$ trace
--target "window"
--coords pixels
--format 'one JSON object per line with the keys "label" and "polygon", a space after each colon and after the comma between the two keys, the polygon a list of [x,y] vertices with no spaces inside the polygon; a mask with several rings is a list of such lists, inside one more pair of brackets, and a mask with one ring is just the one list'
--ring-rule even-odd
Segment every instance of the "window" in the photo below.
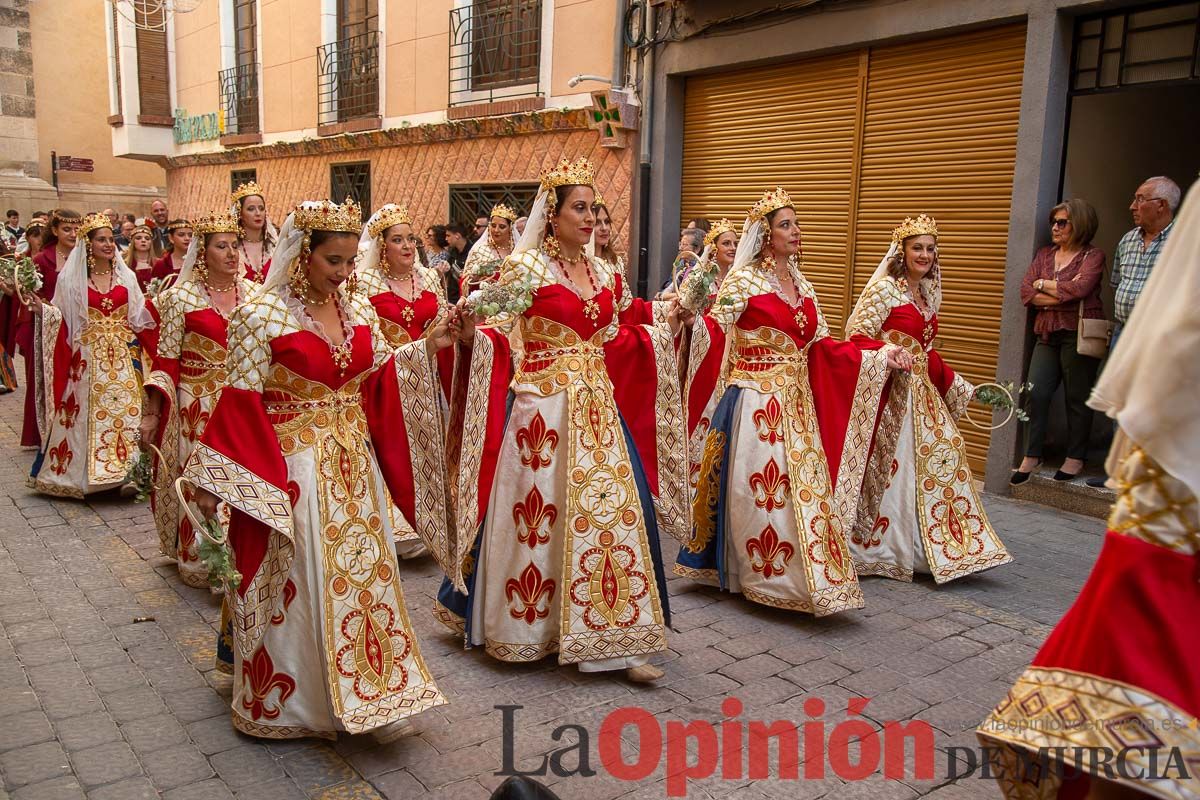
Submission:
{"label": "window", "polygon": [[450,10],[451,41],[449,66],[451,105],[540,95],[541,0],[473,0],[469,6]]}
{"label": "window", "polygon": [[1075,94],[1108,90],[1128,85],[1200,80],[1200,4],[1194,2],[1110,13],[1078,19],[1076,26],[1070,90]]}
{"label": "window", "polygon": [[235,65],[220,72],[219,78],[222,107],[225,115],[225,134],[230,135],[251,134],[260,133],[259,116],[259,96],[258,77],[256,0],[232,0],[234,33]]}
{"label": "window", "polygon": [[136,44],[139,96],[140,100],[139,111],[140,122],[173,125],[169,81],[165,4],[136,4],[135,8]]}
{"label": "window", "polygon": [[350,120],[379,116],[378,59],[378,0],[338,0],[337,9],[338,41],[318,47],[318,81],[319,125],[329,125]]}
{"label": "window", "polygon": [[236,190],[241,185],[257,181],[257,172],[255,168],[232,170],[230,176],[230,182],[231,192]]}
{"label": "window", "polygon": [[363,211],[364,218],[372,212],[371,201],[370,162],[357,162],[353,163],[331,165],[331,186],[330,199],[334,202],[340,204],[348,197],[355,200]]}
{"label": "window", "polygon": [[519,184],[462,185],[451,186],[449,192],[449,223],[457,222],[469,225],[478,217],[487,215],[494,205],[503,203],[516,210],[519,216],[526,216],[533,203],[538,189],[538,183],[521,183]]}

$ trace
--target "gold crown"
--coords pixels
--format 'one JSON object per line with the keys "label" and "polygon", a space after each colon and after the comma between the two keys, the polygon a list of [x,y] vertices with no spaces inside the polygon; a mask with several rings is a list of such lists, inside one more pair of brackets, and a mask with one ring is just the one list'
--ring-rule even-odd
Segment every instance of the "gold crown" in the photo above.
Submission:
{"label": "gold crown", "polygon": [[765,218],[770,213],[781,208],[794,207],[792,200],[786,191],[781,187],[776,187],[775,191],[766,191],[760,200],[753,205],[749,211],[748,215],[752,222]]}
{"label": "gold crown", "polygon": [[174,231],[186,228],[191,228],[192,224],[190,220],[180,218],[169,222],[166,226],[166,230],[168,234],[173,233]]}
{"label": "gold crown", "polygon": [[215,213],[209,215],[205,215],[197,218],[192,225],[194,235],[198,237],[219,233],[238,233],[238,220],[229,213]]}
{"label": "gold crown", "polygon": [[901,225],[893,229],[892,238],[893,243],[900,243],[911,237],[923,235],[932,235],[935,239],[939,236],[935,218],[922,213],[915,218],[905,218]]}
{"label": "gold crown", "polygon": [[309,206],[301,205],[294,210],[294,223],[296,228],[307,231],[317,230],[352,233],[361,233],[362,217],[360,208],[352,198],[347,198],[341,206],[327,200]]}
{"label": "gold crown", "polygon": [[92,213],[83,217],[78,229],[78,236],[81,238],[86,236],[91,232],[103,228],[112,228],[112,223],[106,215],[99,213]]}
{"label": "gold crown", "polygon": [[736,236],[737,230],[733,223],[727,219],[723,218],[711,228],[704,238],[704,246],[709,247],[715,244],[718,239],[726,232],[733,232]]}
{"label": "gold crown", "polygon": [[598,189],[595,192],[595,198],[593,204],[593,208],[597,208],[601,207],[608,208],[606,201],[604,197]]}
{"label": "gold crown", "polygon": [[541,188],[546,191],[550,191],[560,186],[582,185],[593,186],[595,178],[595,170],[589,161],[582,157],[573,163],[565,156],[556,166],[543,172],[540,177]]}
{"label": "gold crown", "polygon": [[376,213],[374,221],[368,223],[368,233],[371,238],[377,238],[393,225],[404,224],[413,225],[413,220],[406,206],[394,204],[386,204]]}
{"label": "gold crown", "polygon": [[505,204],[501,203],[495,205],[491,210],[489,214],[489,218],[500,217],[508,220],[511,222],[515,222],[519,215],[510,207]]}
{"label": "gold crown", "polygon": [[258,196],[265,197],[264,193],[260,185],[253,181],[241,184],[231,193],[231,203],[238,203],[243,199],[250,196]]}

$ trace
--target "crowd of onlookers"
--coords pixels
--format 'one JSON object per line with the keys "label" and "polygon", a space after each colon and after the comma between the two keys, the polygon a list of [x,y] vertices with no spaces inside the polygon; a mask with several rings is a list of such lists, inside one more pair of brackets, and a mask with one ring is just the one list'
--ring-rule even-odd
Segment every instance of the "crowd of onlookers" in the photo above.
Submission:
{"label": "crowd of onlookers", "polygon": [[[1071,481],[1084,469],[1094,416],[1087,402],[1105,355],[1119,344],[1120,335],[1169,236],[1181,198],[1181,189],[1172,179],[1156,175],[1137,186],[1129,207],[1134,227],[1121,238],[1116,247],[1109,279],[1114,293],[1111,323],[1088,323],[1106,320],[1102,296],[1106,255],[1092,243],[1098,227],[1097,215],[1091,205],[1079,198],[1055,205],[1049,216],[1052,243],[1038,250],[1022,282],[1021,299],[1034,313],[1034,332],[1037,338],[1028,368],[1027,381],[1032,384],[1024,459],[1010,480],[1015,485],[1025,482],[1042,462],[1052,400],[1060,384],[1065,398],[1067,435],[1064,461],[1053,476],[1058,481]],[[1105,484],[1104,477],[1093,477],[1086,482],[1094,487]],[[1097,330],[1106,334],[1107,341],[1094,339]]]}

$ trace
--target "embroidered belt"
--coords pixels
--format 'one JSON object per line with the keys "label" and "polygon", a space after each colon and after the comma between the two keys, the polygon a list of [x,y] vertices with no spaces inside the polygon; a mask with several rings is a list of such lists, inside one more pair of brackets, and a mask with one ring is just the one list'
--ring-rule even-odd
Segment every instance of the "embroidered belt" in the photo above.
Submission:
{"label": "embroidered belt", "polygon": [[524,327],[525,344],[523,357],[513,383],[533,389],[545,396],[564,390],[573,383],[583,382],[591,384],[600,379],[608,381],[601,338],[604,330],[596,332],[590,340],[583,340],[570,328],[543,318],[535,318]]}
{"label": "embroidered belt", "polygon": [[80,334],[81,343],[91,344],[105,338],[119,337],[124,340],[129,341],[135,337],[124,313],[107,316],[90,309],[87,322]]}
{"label": "embroidered belt", "polygon": [[807,372],[807,349],[811,342],[799,349],[791,337],[781,331],[764,327],[751,332],[736,329],[735,340],[730,350],[728,382],[769,392],[778,390]]}
{"label": "embroidered belt", "polygon": [[361,406],[362,397],[359,392],[338,391],[319,398],[296,400],[273,400],[265,403],[265,409],[278,437],[284,456],[315,445],[319,434],[331,434],[344,446],[351,447],[351,440],[365,440],[368,434],[367,421]]}
{"label": "embroidered belt", "polygon": [[887,330],[883,332],[882,341],[892,344],[898,345],[906,350],[921,362],[927,360],[927,353],[933,349],[932,340],[928,345],[924,345],[914,337],[896,330]]}

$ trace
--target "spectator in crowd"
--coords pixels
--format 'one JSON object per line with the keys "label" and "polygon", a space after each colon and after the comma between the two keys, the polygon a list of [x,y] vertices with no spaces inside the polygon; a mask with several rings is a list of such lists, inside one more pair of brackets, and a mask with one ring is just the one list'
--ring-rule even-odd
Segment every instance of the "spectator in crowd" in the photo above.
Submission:
{"label": "spectator in crowd", "polygon": [[[468,239],[467,226],[457,223],[446,226],[446,237],[448,245],[447,255],[450,267],[448,274],[448,300],[452,291],[458,297],[460,287],[459,286],[463,268],[472,243]],[[451,284],[454,288],[450,289]]]}
{"label": "spectator in crowd", "polygon": [[151,214],[154,225],[153,229],[156,249],[164,253],[173,249],[169,233],[167,229],[169,220],[168,208],[165,202],[161,200],[155,200],[151,207]]}
{"label": "spectator in crowd", "polygon": [[1035,311],[1034,331],[1038,338],[1029,363],[1028,379],[1032,386],[1024,459],[1009,481],[1014,485],[1024,483],[1041,463],[1051,401],[1060,383],[1063,387],[1067,410],[1067,457],[1053,478],[1059,482],[1074,479],[1083,467],[1089,443],[1093,412],[1086,403],[1097,375],[1099,359],[1077,353],[1077,333],[1080,318],[1102,319],[1104,315],[1100,292],[1106,256],[1091,244],[1098,226],[1096,211],[1084,200],[1073,199],[1054,206],[1050,215],[1052,243],[1037,252],[1023,280],[1020,292],[1023,303]]}
{"label": "spectator in crowd", "polygon": [[523,235],[528,218],[527,216],[521,216],[514,222],[514,226],[516,233],[516,239],[519,240],[520,236]]}
{"label": "spectator in crowd", "polygon": [[6,213],[6,222],[3,232],[3,237],[9,245],[10,249],[14,248],[24,233],[24,229],[20,224],[20,215],[18,211],[14,209],[9,209]]}
{"label": "spectator in crowd", "polygon": [[111,208],[105,208],[102,213],[110,220],[112,230],[119,231],[120,227],[121,217],[115,209]]}
{"label": "spectator in crowd", "polygon": [[46,232],[46,224],[44,219],[40,217],[34,217],[25,229],[24,234],[17,244],[16,249],[17,254],[34,258],[42,250]]}
{"label": "spectator in crowd", "polygon": [[[1137,189],[1129,208],[1135,227],[1123,236],[1117,246],[1111,274],[1111,282],[1114,289],[1114,319],[1115,325],[1109,351],[1116,348],[1121,333],[1170,234],[1181,197],[1180,187],[1168,177],[1157,176],[1146,179]],[[1087,480],[1088,486],[1103,487],[1108,479],[1097,477]]]}
{"label": "spectator in crowd", "polygon": [[426,266],[437,268],[443,262],[448,261],[448,244],[446,234],[446,225],[431,225],[426,229],[423,241]]}
{"label": "spectator in crowd", "polygon": [[711,228],[709,220],[705,218],[695,218],[690,220],[686,226],[689,229],[698,229],[705,233],[709,232]]}
{"label": "spectator in crowd", "polygon": [[477,241],[487,229],[490,219],[486,216],[480,216],[475,219],[473,230],[473,234],[471,237],[471,242]]}
{"label": "spectator in crowd", "polygon": [[[705,234],[708,224],[707,220],[700,220],[706,227],[690,224],[681,230],[677,255],[672,264],[672,274],[673,276],[677,265],[682,261],[682,269],[677,276],[680,284],[695,265],[702,251]],[[660,299],[665,299],[674,294],[674,276],[666,281],[659,293]],[[698,221],[692,220],[692,224]]]}
{"label": "spectator in crowd", "polygon": [[122,248],[128,248],[132,240],[132,233],[136,226],[135,221],[129,220],[124,220],[120,223],[120,227],[115,229],[117,233],[115,240],[118,246]]}

